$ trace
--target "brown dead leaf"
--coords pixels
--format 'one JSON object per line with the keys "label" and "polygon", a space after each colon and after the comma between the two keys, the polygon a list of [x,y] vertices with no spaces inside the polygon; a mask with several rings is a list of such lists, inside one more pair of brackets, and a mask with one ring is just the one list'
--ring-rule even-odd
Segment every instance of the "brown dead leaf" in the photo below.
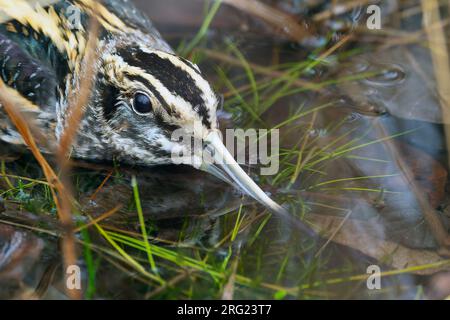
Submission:
{"label": "brown dead leaf", "polygon": [[441,204],[445,197],[445,187],[447,180],[447,171],[444,166],[428,154],[409,145],[403,143],[395,142],[396,145],[400,151],[407,165],[408,165],[415,180],[420,187],[430,203],[431,207],[436,208]]}
{"label": "brown dead leaf", "polygon": [[[348,219],[342,226],[343,218],[339,217],[313,214],[309,216],[309,221],[312,225],[312,228],[326,237],[331,237],[334,242],[350,247],[361,252],[398,270],[413,267],[422,266],[445,261],[445,259],[432,250],[412,249],[406,247],[400,244],[385,239],[384,234],[384,226],[376,219],[372,219],[364,221],[355,219]],[[423,275],[432,274],[440,270],[448,268],[449,265],[438,268],[420,268],[412,273]]]}

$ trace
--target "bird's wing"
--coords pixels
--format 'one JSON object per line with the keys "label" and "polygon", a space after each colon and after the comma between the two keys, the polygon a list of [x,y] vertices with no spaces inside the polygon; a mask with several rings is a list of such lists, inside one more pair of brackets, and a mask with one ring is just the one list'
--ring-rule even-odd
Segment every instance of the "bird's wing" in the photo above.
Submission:
{"label": "bird's wing", "polygon": [[56,77],[54,71],[33,57],[19,44],[4,31],[5,26],[0,24],[0,77],[8,87],[15,90],[33,104],[40,107],[43,111],[50,112],[56,103]]}
{"label": "bird's wing", "polygon": [[[29,120],[35,123],[45,130],[53,130],[52,126],[55,122],[56,88],[56,78],[54,74],[51,70],[35,59],[17,43],[8,37],[8,34],[4,32],[4,26],[0,24],[0,78],[6,85],[7,94],[12,100],[21,102],[17,104],[26,115]],[[13,144],[19,145],[23,145],[24,142],[11,123],[0,103],[0,140]],[[22,97],[28,100],[31,103],[23,103]]]}

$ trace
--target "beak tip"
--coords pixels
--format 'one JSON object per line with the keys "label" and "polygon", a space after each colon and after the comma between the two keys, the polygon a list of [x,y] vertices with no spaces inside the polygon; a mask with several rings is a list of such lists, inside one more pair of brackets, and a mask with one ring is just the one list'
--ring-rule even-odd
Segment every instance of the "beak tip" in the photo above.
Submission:
{"label": "beak tip", "polygon": [[234,186],[263,205],[275,214],[296,226],[300,230],[309,235],[314,236],[314,232],[309,228],[300,220],[291,215],[289,211],[286,207],[280,205],[271,199],[248,175],[240,166],[226,148],[217,132],[211,132],[208,136],[206,141],[214,150],[213,159],[215,164],[209,163],[202,165],[201,169],[214,175],[220,179]]}

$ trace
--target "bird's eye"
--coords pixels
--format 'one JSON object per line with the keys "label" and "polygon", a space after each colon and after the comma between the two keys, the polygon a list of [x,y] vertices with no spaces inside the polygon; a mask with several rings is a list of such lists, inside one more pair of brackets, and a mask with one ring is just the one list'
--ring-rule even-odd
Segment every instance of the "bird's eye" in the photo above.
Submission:
{"label": "bird's eye", "polygon": [[133,107],[136,112],[140,114],[147,114],[151,112],[153,108],[152,103],[150,97],[146,94],[141,92],[137,92],[134,97],[133,102]]}

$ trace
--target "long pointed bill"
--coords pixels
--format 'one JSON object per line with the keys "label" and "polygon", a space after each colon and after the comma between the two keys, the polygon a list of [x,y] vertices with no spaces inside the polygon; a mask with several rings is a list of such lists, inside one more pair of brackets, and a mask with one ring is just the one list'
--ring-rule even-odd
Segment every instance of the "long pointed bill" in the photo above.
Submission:
{"label": "long pointed bill", "polygon": [[205,163],[199,168],[214,175],[224,181],[231,184],[236,184],[244,192],[274,212],[281,213],[288,213],[285,209],[273,201],[245,172],[235,160],[226,148],[217,132],[211,132],[204,141],[208,148],[212,159],[211,163]]}
{"label": "long pointed bill", "polygon": [[295,226],[300,230],[313,238],[317,238],[317,234],[300,220],[290,215],[288,211],[275,202],[246,174],[226,148],[217,132],[211,132],[204,141],[205,144],[209,151],[212,161],[203,163],[200,167],[200,169],[207,172],[232,185],[237,186],[245,193],[253,198],[273,212]]}

